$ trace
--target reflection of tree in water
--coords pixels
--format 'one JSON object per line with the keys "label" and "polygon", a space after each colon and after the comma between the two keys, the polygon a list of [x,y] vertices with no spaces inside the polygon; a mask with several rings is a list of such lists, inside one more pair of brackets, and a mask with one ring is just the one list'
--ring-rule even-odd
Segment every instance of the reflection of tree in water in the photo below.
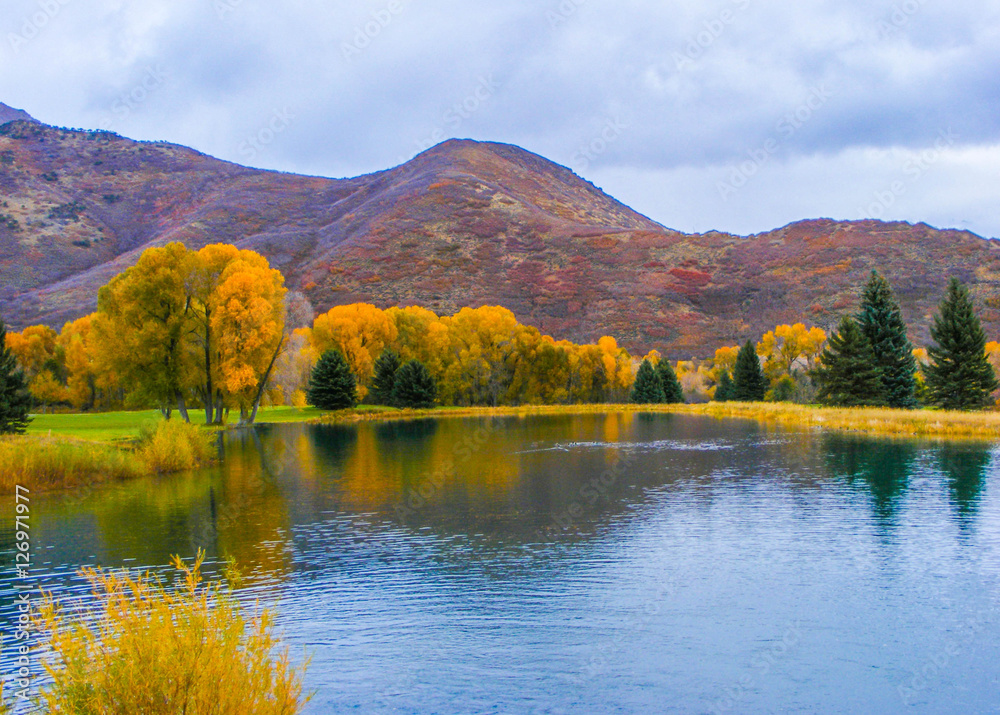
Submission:
{"label": "reflection of tree in water", "polygon": [[936,454],[938,465],[948,481],[949,495],[960,524],[964,528],[970,525],[976,513],[992,455],[987,448],[976,445],[948,444],[941,447]]}
{"label": "reflection of tree in water", "polygon": [[896,510],[908,486],[909,479],[918,450],[916,445],[905,441],[883,441],[867,438],[857,438],[845,435],[827,434],[822,443],[829,468],[839,477],[845,478],[852,485],[861,479],[872,496],[875,515],[882,522],[888,524],[894,520]]}
{"label": "reflection of tree in water", "polygon": [[334,470],[339,469],[350,453],[357,439],[357,427],[348,425],[316,425],[310,427],[307,433],[312,443],[313,449],[319,463],[324,468]]}
{"label": "reflection of tree in water", "polygon": [[433,436],[437,430],[439,419],[420,419],[408,421],[392,421],[376,423],[375,428],[375,435],[379,441],[397,444],[401,442],[406,443],[418,443],[426,440]]}

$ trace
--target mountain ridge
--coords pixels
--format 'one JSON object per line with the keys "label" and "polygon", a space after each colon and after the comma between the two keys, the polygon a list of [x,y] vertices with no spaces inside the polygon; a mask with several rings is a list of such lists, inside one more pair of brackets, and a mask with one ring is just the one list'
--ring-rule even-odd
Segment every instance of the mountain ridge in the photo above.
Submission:
{"label": "mountain ridge", "polygon": [[[260,251],[285,273],[290,289],[303,291],[319,311],[343,303],[421,304],[443,314],[486,303],[508,306],[521,319],[556,337],[588,342],[609,333],[635,352],[655,347],[673,357],[708,356],[717,347],[754,337],[778,323],[805,321],[827,328],[856,300],[858,288],[871,268],[884,269],[896,287],[916,342],[926,344],[930,317],[950,274],[971,284],[983,307],[984,322],[994,336],[1000,329],[1000,245],[969,232],[898,222],[810,219],[747,237],[716,231],[690,235],[669,229],[629,208],[568,169],[514,145],[459,139],[445,141],[396,167],[353,178],[335,179],[246,168],[168,142],[136,142],[109,132],[60,129],[32,121],[14,120],[0,125],[0,313],[16,328],[40,321],[54,326],[95,309],[97,287],[134,262],[143,249],[178,239],[193,248],[221,241]],[[944,257],[941,241],[952,250]]]}

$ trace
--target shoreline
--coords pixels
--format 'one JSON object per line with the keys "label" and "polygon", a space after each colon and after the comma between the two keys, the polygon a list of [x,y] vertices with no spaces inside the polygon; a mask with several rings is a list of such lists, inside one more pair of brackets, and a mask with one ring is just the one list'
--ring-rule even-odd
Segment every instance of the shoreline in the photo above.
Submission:
{"label": "shoreline", "polygon": [[967,412],[881,408],[845,408],[799,405],[787,403],[761,403],[711,402],[702,404],[646,405],[623,404],[555,405],[411,409],[370,409],[361,408],[327,413],[301,422],[312,424],[348,424],[369,421],[398,421],[403,420],[505,416],[653,413],[666,414],[684,414],[722,419],[743,419],[765,424],[884,437],[961,440],[1000,441],[1000,412]]}

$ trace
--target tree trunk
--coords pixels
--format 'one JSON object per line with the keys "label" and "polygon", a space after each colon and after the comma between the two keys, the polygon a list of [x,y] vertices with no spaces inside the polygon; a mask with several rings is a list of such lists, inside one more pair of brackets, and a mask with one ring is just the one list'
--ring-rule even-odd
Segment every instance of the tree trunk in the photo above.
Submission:
{"label": "tree trunk", "polygon": [[178,411],[185,422],[190,423],[190,420],[187,409],[183,394],[178,391],[177,394],[177,405]]}
{"label": "tree trunk", "polygon": [[204,350],[206,376],[205,387],[205,394],[204,407],[206,415],[206,425],[212,423],[212,397],[214,393],[212,377],[211,358],[211,339],[210,316],[210,310],[206,307],[205,314],[206,326]]}
{"label": "tree trunk", "polygon": [[252,410],[249,420],[249,425],[254,423],[258,412],[263,393],[270,378],[270,375],[277,360],[285,344],[284,338],[282,338],[266,370],[259,383],[256,395],[253,403]]}
{"label": "tree trunk", "polygon": [[221,394],[217,394],[215,401],[215,418],[213,424],[219,425],[223,425],[223,402]]}

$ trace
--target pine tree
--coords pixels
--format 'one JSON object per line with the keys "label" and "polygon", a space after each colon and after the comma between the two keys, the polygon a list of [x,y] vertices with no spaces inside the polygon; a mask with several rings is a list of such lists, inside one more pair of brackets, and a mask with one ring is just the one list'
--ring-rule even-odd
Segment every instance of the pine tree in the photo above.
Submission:
{"label": "pine tree", "polygon": [[913,347],[908,338],[906,326],[903,321],[899,305],[894,296],[887,280],[874,270],[863,292],[861,310],[858,316],[859,323],[872,348],[881,384],[882,401],[890,407],[912,409],[917,407],[915,374],[916,363],[912,353]]}
{"label": "pine tree", "polygon": [[925,369],[927,386],[931,403],[946,409],[967,410],[982,409],[991,402],[990,396],[999,386],[995,372],[985,353],[986,337],[968,291],[958,280],[953,278],[931,328],[931,336],[937,345],[928,349],[930,363]]}
{"label": "pine tree", "polygon": [[664,397],[663,402],[670,404],[683,404],[685,400],[682,387],[672,366],[669,360],[665,358],[659,361],[655,371],[661,385]]}
{"label": "pine tree", "polygon": [[630,399],[633,404],[657,404],[664,402],[663,386],[656,371],[648,359],[644,359],[637,372]]}
{"label": "pine tree", "polygon": [[732,400],[734,393],[734,385],[729,373],[727,370],[723,370],[719,377],[714,398],[715,401],[724,402]]}
{"label": "pine tree", "polygon": [[845,316],[841,321],[835,334],[831,336],[821,358],[821,366],[814,371],[813,375],[819,387],[817,398],[825,404],[840,406],[856,406],[885,404],[882,398],[882,385],[873,351],[857,320],[850,316]]}
{"label": "pine tree", "polygon": [[393,405],[392,393],[397,373],[402,365],[398,356],[393,350],[384,350],[374,364],[374,374],[371,391],[371,400],[374,405]]}
{"label": "pine tree", "polygon": [[396,375],[392,396],[393,403],[400,407],[415,408],[428,408],[433,406],[437,392],[437,388],[432,377],[424,364],[416,360],[411,360],[401,367]]}
{"label": "pine tree", "polygon": [[356,403],[356,379],[342,354],[336,350],[329,350],[322,355],[313,370],[307,396],[308,403],[322,410],[335,410],[353,407]]}
{"label": "pine tree", "polygon": [[768,388],[768,384],[760,364],[754,343],[749,340],[739,351],[734,369],[733,400],[744,402],[750,402],[763,401]]}
{"label": "pine tree", "polygon": [[23,434],[30,422],[29,414],[31,398],[23,371],[19,368],[12,350],[6,346],[6,327],[0,319],[0,434]]}

